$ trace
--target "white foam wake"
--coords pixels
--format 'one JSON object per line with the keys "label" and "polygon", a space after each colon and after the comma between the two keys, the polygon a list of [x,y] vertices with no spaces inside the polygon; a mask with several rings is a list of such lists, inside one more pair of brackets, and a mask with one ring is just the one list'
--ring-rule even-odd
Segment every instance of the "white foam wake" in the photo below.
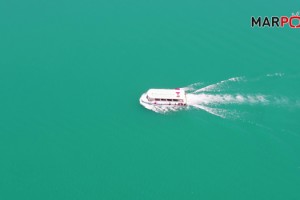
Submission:
{"label": "white foam wake", "polygon": [[242,114],[234,110],[227,108],[223,106],[230,105],[266,105],[270,103],[270,101],[266,95],[259,94],[255,95],[244,95],[238,94],[234,95],[228,94],[207,94],[203,93],[199,94],[189,93],[186,95],[187,99],[187,103],[190,107],[203,110],[209,113],[219,117],[224,118],[236,119],[240,117],[241,115]]}
{"label": "white foam wake", "polygon": [[185,87],[182,88],[187,92],[193,92],[198,88],[204,84],[201,82],[196,82],[198,83],[194,83],[189,85]]}
{"label": "white foam wake", "polygon": [[275,73],[271,74],[267,74],[268,77],[281,77],[285,75],[284,73]]}
{"label": "white foam wake", "polygon": [[239,94],[235,95],[225,94],[207,94],[204,93],[200,94],[186,94],[188,106],[189,105],[208,105],[233,104],[268,104],[269,102],[266,95],[259,94],[255,95],[243,95]]}
{"label": "white foam wake", "polygon": [[189,105],[194,107],[205,111],[216,116],[218,116],[222,118],[226,118],[226,110],[217,108],[211,108],[206,106],[195,104],[193,105]]}
{"label": "white foam wake", "polygon": [[220,81],[220,82],[213,84],[207,86],[194,91],[192,92],[195,93],[203,92],[214,91],[219,91],[222,87],[230,82],[238,82],[243,81],[246,79],[243,77],[234,77],[232,78],[228,78],[230,79]]}

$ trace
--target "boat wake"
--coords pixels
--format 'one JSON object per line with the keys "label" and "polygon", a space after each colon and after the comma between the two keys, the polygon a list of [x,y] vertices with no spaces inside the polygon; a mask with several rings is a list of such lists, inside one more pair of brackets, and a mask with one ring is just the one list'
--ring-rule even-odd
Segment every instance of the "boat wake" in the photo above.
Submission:
{"label": "boat wake", "polygon": [[187,107],[182,107],[155,105],[146,105],[147,108],[158,113],[167,113],[182,110],[201,110],[222,118],[231,119],[237,119],[241,117],[250,110],[254,110],[258,107],[274,106],[281,107],[296,107],[300,108],[300,104],[298,100],[293,100],[279,94],[282,92],[273,90],[285,75],[282,73],[266,74],[265,76],[253,78],[247,78],[243,76],[230,78],[213,84],[195,83],[182,88],[186,91]]}

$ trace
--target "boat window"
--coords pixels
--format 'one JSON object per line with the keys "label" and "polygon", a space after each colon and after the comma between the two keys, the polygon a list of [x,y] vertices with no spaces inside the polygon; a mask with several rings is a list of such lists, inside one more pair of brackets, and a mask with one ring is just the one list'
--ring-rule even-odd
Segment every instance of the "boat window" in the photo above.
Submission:
{"label": "boat window", "polygon": [[161,99],[161,101],[166,101],[166,99]]}
{"label": "boat window", "polygon": [[172,101],[172,99],[167,99],[167,101]]}
{"label": "boat window", "polygon": [[173,99],[173,101],[178,102],[178,99]]}
{"label": "boat window", "polygon": [[155,101],[160,101],[160,99],[156,98],[155,97]]}

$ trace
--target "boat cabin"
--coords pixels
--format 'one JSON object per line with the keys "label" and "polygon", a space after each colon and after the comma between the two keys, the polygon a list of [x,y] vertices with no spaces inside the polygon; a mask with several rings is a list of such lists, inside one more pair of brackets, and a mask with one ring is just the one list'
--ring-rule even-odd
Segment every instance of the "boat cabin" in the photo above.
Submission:
{"label": "boat cabin", "polygon": [[186,95],[184,90],[180,88],[175,88],[177,89],[151,89],[147,91],[146,96],[147,99],[149,103],[164,105],[186,105]]}

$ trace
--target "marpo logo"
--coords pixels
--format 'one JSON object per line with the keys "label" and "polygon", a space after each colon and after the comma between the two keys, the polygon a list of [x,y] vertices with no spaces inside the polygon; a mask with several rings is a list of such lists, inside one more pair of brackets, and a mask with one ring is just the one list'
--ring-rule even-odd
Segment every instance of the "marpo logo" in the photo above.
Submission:
{"label": "marpo logo", "polygon": [[278,27],[282,28],[286,26],[290,27],[291,28],[300,28],[300,19],[299,12],[295,12],[297,13],[291,13],[293,14],[289,17],[287,16],[283,16],[277,17],[279,16],[263,17],[259,16],[257,18],[253,16],[251,18],[251,27]]}

